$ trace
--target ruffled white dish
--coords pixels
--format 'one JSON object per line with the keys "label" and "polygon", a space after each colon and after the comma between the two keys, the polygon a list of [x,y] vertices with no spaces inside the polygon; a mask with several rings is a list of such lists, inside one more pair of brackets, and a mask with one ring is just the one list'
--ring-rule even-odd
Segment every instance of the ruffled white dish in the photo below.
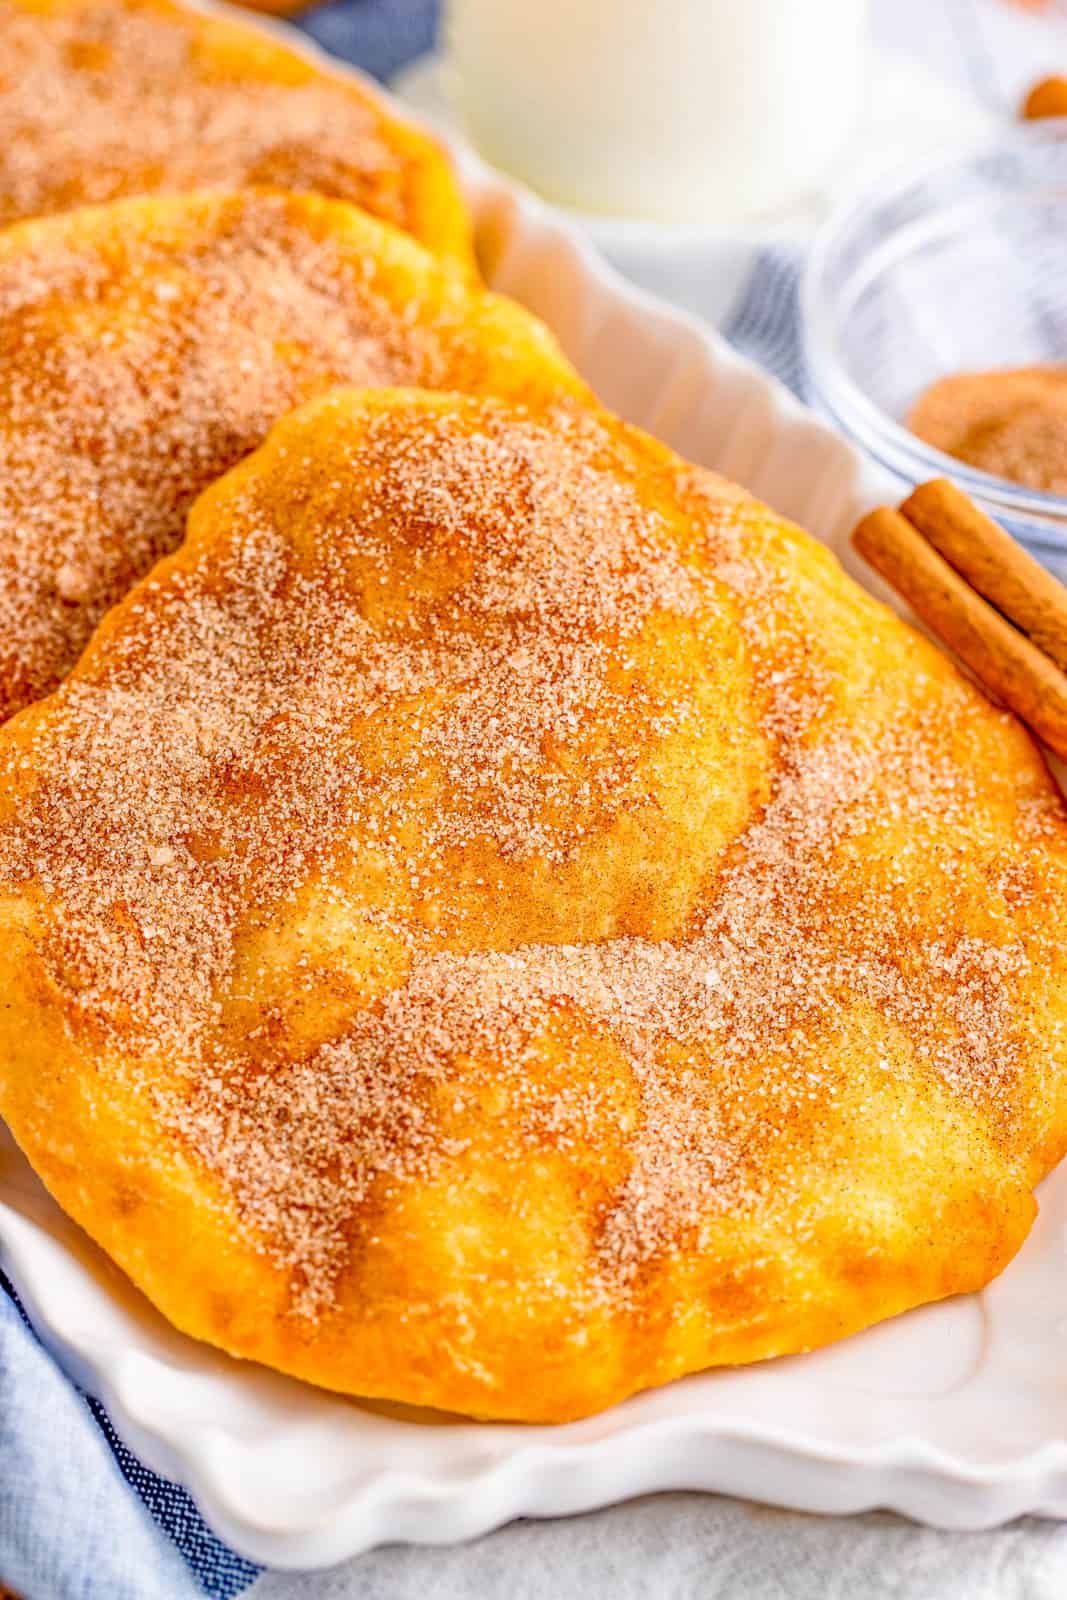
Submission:
{"label": "ruffled white dish", "polygon": [[[814,1355],[687,1379],[582,1422],[559,1427],[484,1425],[342,1399],[230,1359],[173,1331],[50,1199],[0,1129],[0,1256],[40,1333],[72,1376],[104,1401],[120,1435],[154,1469],[187,1485],[220,1535],[255,1560],[284,1567],[324,1566],[386,1541],[448,1542],[469,1538],[514,1517],[570,1514],[661,1488],[715,1490],[811,1510],[842,1513],[883,1505],[935,1525],[986,1527],[1030,1511],[1067,1517],[1067,1388],[1062,1357],[1067,1328],[1067,1169],[1044,1185],[1041,1219],[1020,1257],[983,1295],[923,1309]],[[490,279],[541,314],[606,401],[687,453],[735,478],[824,538],[866,582],[844,543],[859,512],[894,491],[822,423],[703,328],[625,285],[539,203],[504,184],[460,150]]]}

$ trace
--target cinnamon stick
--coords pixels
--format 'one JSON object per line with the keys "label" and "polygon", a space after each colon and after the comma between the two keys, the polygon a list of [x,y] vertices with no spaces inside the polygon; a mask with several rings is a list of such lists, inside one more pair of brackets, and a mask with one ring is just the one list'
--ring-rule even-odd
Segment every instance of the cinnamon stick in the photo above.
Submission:
{"label": "cinnamon stick", "polygon": [[1067,672],[1067,589],[948,479],[941,478],[920,485],[900,507],[900,511],[975,590],[1018,627],[1050,658]]}
{"label": "cinnamon stick", "polygon": [[1052,750],[1067,760],[1067,673],[987,603],[902,514],[885,506],[865,516],[852,535],[854,547],[909,604],[918,616],[954,651],[994,699],[1017,714]]}

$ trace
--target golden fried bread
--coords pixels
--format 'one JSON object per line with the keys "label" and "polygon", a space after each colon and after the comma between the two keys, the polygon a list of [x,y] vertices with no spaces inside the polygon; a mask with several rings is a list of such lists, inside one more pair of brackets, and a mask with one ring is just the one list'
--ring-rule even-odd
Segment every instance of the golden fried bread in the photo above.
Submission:
{"label": "golden fried bread", "polygon": [[195,196],[141,198],[16,226],[0,234],[0,719],[51,690],[73,663],[103,612],[182,538],[187,507],[204,487],[261,442],[270,426],[293,406],[337,383],[407,383],[505,394],[533,405],[549,404],[560,390],[586,392],[543,327],[514,304],[475,289],[407,238],[344,203],[248,189]]}
{"label": "golden fried bread", "polygon": [[1031,1187],[1063,1151],[1067,1121],[1067,813],[1035,747],[939,653],[850,582],[827,551],[771,512],[623,425],[577,404],[540,419],[504,401],[369,390],[322,397],[280,423],[260,450],[199,498],[185,544],[109,614],[65,685],[0,731],[0,1109],[48,1188],[183,1330],[324,1386],[496,1418],[568,1419],[692,1370],[810,1348],[915,1304],[984,1284],[1016,1251],[1036,1212]]}
{"label": "golden fried bread", "polygon": [[448,161],[436,144],[419,130],[395,120],[369,89],[316,67],[261,29],[161,0],[0,0],[0,224],[140,193],[258,185],[313,191],[358,204],[380,218],[413,234],[428,248],[473,269],[470,221]]}

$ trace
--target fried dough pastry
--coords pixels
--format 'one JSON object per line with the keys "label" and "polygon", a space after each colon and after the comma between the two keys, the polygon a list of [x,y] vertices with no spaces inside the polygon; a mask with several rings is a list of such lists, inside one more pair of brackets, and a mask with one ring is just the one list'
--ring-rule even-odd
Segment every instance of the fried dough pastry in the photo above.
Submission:
{"label": "fried dough pastry", "polygon": [[1031,1186],[1063,1152],[1067,1122],[1067,813],[1031,740],[929,644],[852,584],[826,550],[758,504],[612,419],[576,405],[544,421],[502,401],[368,390],[327,395],[279,423],[263,447],[196,502],[186,543],[109,615],[67,683],[0,732],[0,1109],[51,1192],[182,1330],[330,1388],[496,1418],[570,1419],[692,1370],[811,1348],[913,1305],[984,1284],[1016,1251],[1036,1212]]}
{"label": "fried dough pastry", "polygon": [[336,384],[402,383],[505,394],[533,405],[548,404],[561,389],[586,393],[545,328],[516,305],[475,288],[404,236],[343,203],[259,190],[134,199],[13,227],[0,235],[0,719],[51,690],[76,659],[103,612],[183,538],[185,516],[196,494],[260,443],[273,423],[294,406]]}
{"label": "fried dough pastry", "polygon": [[318,192],[352,202],[418,238],[426,247],[473,270],[470,221],[450,165],[442,150],[422,132],[393,118],[370,90],[316,67],[263,30],[162,0],[0,0],[0,224],[142,193],[259,185]]}

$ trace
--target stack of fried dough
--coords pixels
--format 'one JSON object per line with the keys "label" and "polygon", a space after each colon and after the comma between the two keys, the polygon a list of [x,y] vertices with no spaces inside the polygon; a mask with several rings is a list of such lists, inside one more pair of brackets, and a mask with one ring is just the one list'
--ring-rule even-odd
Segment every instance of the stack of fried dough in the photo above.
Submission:
{"label": "stack of fried dough", "polygon": [[0,0],[0,704],[0,1113],[52,1194],[179,1329],[330,1389],[495,1418],[565,1420],[691,1371],[809,1349],[922,1302],[983,1286],[1018,1250],[1037,1211],[1032,1189],[1067,1148],[1067,809],[1032,738],[927,641],[858,588],[816,540],[604,410],[533,317],[479,285],[464,202],[442,152],[375,102],[242,24],[152,0]]}

